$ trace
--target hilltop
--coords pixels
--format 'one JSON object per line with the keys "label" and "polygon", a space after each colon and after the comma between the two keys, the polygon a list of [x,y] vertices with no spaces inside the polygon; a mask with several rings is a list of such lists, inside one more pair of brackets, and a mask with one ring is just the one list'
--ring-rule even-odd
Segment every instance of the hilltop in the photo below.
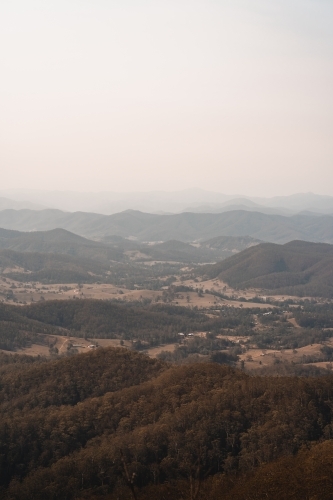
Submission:
{"label": "hilltop", "polygon": [[76,257],[96,260],[106,263],[112,260],[120,261],[123,257],[123,251],[100,242],[90,240],[60,228],[44,231],[21,232],[0,228],[0,249],[9,249],[18,252],[30,252],[47,253],[64,254]]}
{"label": "hilltop", "polygon": [[228,210],[232,207],[239,209],[256,211],[264,213],[279,213],[283,215],[290,215],[304,211],[333,214],[333,197],[309,193],[297,193],[287,196],[276,196],[271,198],[255,197],[243,195],[228,195],[196,188],[188,189],[170,192],[162,191],[138,192],[106,192],[45,191],[41,190],[22,189],[0,190],[0,196],[8,197],[0,205],[0,209],[13,208],[33,208],[38,209],[43,208],[52,208],[70,212],[81,211],[98,213],[108,215],[130,209],[153,213],[209,212],[216,213]]}
{"label": "hilltop", "polygon": [[101,279],[109,269],[112,261],[120,262],[124,260],[124,253],[122,248],[105,244],[87,239],[60,228],[48,231],[22,232],[0,228],[0,267],[2,271],[6,271],[6,275],[10,276],[19,281],[36,281],[52,283],[90,282]]}
{"label": "hilltop", "polygon": [[205,268],[204,273],[212,278],[218,277],[233,287],[241,289],[252,287],[266,289],[269,293],[304,296],[314,296],[333,297],[333,245],[307,242],[303,241],[295,241],[282,245],[263,243],[245,250],[236,255],[214,265]]}

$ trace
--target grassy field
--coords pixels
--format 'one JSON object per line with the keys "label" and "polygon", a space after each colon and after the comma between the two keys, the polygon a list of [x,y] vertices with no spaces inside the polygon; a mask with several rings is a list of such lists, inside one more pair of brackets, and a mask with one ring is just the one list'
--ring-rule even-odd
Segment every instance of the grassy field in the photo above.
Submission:
{"label": "grassy field", "polygon": [[[77,283],[65,284],[43,284],[38,282],[24,283],[8,278],[3,278],[0,281],[0,300],[6,303],[28,304],[42,300],[94,299],[108,300],[115,299],[131,302],[135,301],[148,300],[155,302],[162,301],[162,291],[140,289],[134,290],[130,290],[110,284],[97,284],[99,283],[77,285]],[[222,293],[231,297],[245,297],[248,301],[257,294],[254,291],[243,293],[236,291],[229,287],[225,291],[225,283],[219,280],[212,280],[202,281],[198,283],[193,280],[188,280],[181,283],[184,285],[194,289],[199,288],[208,292],[201,295],[196,291],[182,292],[178,292],[174,298],[169,302],[173,304],[188,307],[209,308],[215,306],[227,304],[236,307],[259,307],[263,308],[268,307],[264,304],[255,304],[250,302],[229,300],[215,296],[209,291]],[[176,286],[182,284],[178,281],[175,281]]]}

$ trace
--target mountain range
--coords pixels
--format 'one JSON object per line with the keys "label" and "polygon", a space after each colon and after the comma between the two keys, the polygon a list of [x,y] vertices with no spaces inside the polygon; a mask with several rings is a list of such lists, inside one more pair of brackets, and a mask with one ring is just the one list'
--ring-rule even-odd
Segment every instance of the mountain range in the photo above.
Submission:
{"label": "mountain range", "polygon": [[126,263],[152,261],[171,261],[187,263],[204,263],[220,261],[215,264],[205,266],[200,273],[210,278],[219,278],[238,289],[250,288],[265,289],[268,294],[333,297],[333,245],[322,243],[314,243],[303,241],[293,241],[283,245],[271,243],[263,243],[250,237],[217,237],[194,244],[175,240],[152,244],[128,240],[122,237],[112,237],[108,243],[93,241],[82,237],[63,229],[56,229],[48,231],[24,232],[0,229],[0,268],[10,270],[12,275],[19,272],[19,281],[78,282],[88,282],[103,278],[113,263]]}
{"label": "mountain range", "polygon": [[294,215],[301,212],[324,214],[333,214],[333,197],[309,193],[299,193],[288,196],[278,196],[269,198],[240,195],[227,195],[223,193],[208,191],[201,189],[190,189],[179,191],[169,192],[161,191],[116,193],[118,192],[84,192],[62,191],[24,190],[12,190],[0,190],[0,209],[22,209],[26,208],[35,209],[50,208],[73,212],[80,211],[98,213],[109,215],[130,209],[151,213],[167,213],[198,212],[221,213],[225,211],[240,209],[280,215]]}
{"label": "mountain range", "polygon": [[[120,236],[111,236],[104,242],[99,242],[87,239],[63,229],[58,228],[48,231],[22,232],[0,228],[0,267],[13,267],[17,266],[29,269],[31,271],[41,271],[47,264],[47,268],[71,265],[75,262],[86,271],[96,272],[96,267],[93,262],[98,262],[106,271],[112,262],[123,262],[132,260],[143,261],[151,260],[201,263],[206,262],[214,262],[228,257],[253,245],[261,242],[249,237],[220,237],[205,241],[194,245],[175,240],[149,245],[126,239]],[[39,254],[39,259],[35,257],[32,261],[27,257],[27,253]]]}
{"label": "mountain range", "polygon": [[9,199],[4,197],[0,197],[0,210],[12,209],[16,210],[27,209],[35,210],[39,210],[47,208],[47,206],[39,205],[39,204],[24,200],[20,201]]}
{"label": "mountain range", "polygon": [[333,217],[328,215],[300,215],[290,216],[274,215],[238,210],[218,214],[206,213],[186,213],[167,215],[150,214],[130,210],[108,216],[99,214],[80,212],[70,213],[57,210],[2,210],[0,214],[0,227],[8,229],[24,231],[44,231],[59,228],[65,229],[83,237],[96,240],[105,241],[112,236],[119,236],[143,242],[159,242],[174,240],[185,242],[204,241],[221,235],[239,237],[249,236],[258,240],[282,244],[296,239],[315,242],[333,243]]}

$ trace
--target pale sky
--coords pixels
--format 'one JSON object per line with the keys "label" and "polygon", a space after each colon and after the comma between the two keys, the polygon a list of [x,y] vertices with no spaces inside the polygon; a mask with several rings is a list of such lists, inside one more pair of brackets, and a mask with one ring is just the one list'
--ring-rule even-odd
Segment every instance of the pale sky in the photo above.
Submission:
{"label": "pale sky", "polygon": [[114,0],[0,0],[0,159],[1,189],[26,188],[90,191],[128,191],[177,190],[196,187],[232,194],[271,196],[310,191],[333,196],[333,0]]}

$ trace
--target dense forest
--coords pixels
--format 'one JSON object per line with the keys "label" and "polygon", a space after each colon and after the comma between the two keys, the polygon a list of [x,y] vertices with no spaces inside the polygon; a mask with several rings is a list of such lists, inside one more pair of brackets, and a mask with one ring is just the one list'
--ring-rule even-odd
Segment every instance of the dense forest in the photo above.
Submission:
{"label": "dense forest", "polygon": [[302,327],[313,328],[333,328],[333,309],[332,304],[304,304],[300,310],[300,308],[296,311],[295,316],[297,320]]}
{"label": "dense forest", "polygon": [[251,311],[247,310],[237,312],[231,311],[224,315],[209,317],[201,311],[164,304],[149,304],[145,307],[141,304],[126,304],[112,303],[100,300],[64,300],[62,301],[48,301],[36,303],[26,306],[15,306],[0,304],[0,341],[3,349],[12,349],[24,345],[24,341],[33,341],[32,333],[56,333],[67,334],[71,333],[76,336],[87,338],[117,338],[125,340],[138,340],[146,342],[150,346],[179,341],[178,332],[206,331],[219,332],[222,328],[251,327]]}
{"label": "dense forest", "polygon": [[24,315],[21,308],[4,304],[0,304],[0,349],[9,350],[14,350],[19,347],[25,347],[34,342],[39,342],[44,343],[46,338],[45,334],[50,334],[59,333],[59,328],[31,319]]}
{"label": "dense forest", "polygon": [[318,498],[331,499],[332,489],[333,375],[314,378],[251,376],[240,371],[213,363],[195,363],[176,367],[121,348],[108,348],[73,357],[50,361],[5,355],[0,355],[0,423],[1,497],[8,499],[41,499],[107,498],[120,500],[158,498],[209,499]]}

